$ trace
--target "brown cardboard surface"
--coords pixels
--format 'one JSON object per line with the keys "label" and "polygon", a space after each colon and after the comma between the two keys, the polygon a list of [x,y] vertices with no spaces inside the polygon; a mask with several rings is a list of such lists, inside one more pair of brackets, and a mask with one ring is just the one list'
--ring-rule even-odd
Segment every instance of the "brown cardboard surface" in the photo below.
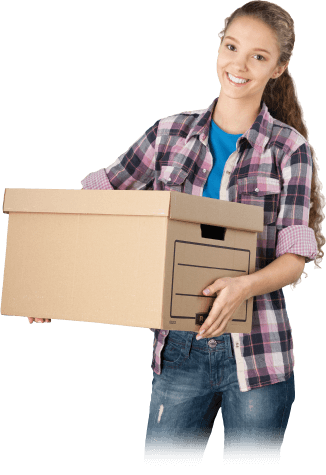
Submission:
{"label": "brown cardboard surface", "polygon": [[[197,331],[215,298],[203,296],[202,290],[219,277],[249,274],[255,270],[256,248],[256,232],[263,229],[263,208],[168,191],[157,191],[115,190],[109,193],[105,190],[40,190],[6,189],[3,210],[9,213],[8,235],[1,309],[1,314],[105,323],[153,328]],[[252,299],[248,299],[237,311],[225,332],[251,332]]]}

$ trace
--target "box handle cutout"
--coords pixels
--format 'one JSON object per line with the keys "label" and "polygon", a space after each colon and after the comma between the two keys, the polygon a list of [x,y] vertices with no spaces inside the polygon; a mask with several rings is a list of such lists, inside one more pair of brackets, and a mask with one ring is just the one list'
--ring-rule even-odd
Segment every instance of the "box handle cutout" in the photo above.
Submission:
{"label": "box handle cutout", "polygon": [[227,228],[223,227],[204,224],[200,224],[201,230],[201,237],[204,238],[212,239],[217,240],[223,240],[224,242],[226,229]]}

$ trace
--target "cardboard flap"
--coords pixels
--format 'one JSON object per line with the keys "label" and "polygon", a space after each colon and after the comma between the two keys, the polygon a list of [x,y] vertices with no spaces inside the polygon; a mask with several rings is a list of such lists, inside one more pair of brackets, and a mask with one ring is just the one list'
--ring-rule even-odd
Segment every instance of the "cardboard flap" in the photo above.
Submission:
{"label": "cardboard flap", "polygon": [[45,213],[82,214],[132,215],[145,216],[169,216],[170,198],[170,192],[166,191],[156,191],[150,195],[144,190],[76,190],[32,189],[5,189],[3,212],[7,213],[14,212]]}
{"label": "cardboard flap", "polygon": [[173,191],[143,190],[69,190],[37,189],[5,189],[3,213],[18,212],[39,213],[82,214],[112,215],[163,216],[176,220],[220,226],[254,232],[262,232],[264,212],[262,207],[220,200]]}
{"label": "cardboard flap", "polygon": [[[263,218],[264,220],[264,212],[263,207],[227,201],[211,198],[186,194],[177,192],[172,192],[171,199],[170,218],[177,220],[194,222],[204,224],[208,224],[247,231],[258,232],[262,232],[264,227]],[[191,203],[188,201],[191,196]]]}

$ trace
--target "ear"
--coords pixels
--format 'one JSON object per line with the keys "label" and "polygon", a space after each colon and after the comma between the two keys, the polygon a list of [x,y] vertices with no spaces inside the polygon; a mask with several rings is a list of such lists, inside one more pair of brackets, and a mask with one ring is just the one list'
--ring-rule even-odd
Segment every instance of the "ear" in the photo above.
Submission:
{"label": "ear", "polygon": [[288,67],[289,61],[282,65],[277,67],[274,72],[272,76],[270,77],[273,79],[275,79],[281,76],[287,67]]}

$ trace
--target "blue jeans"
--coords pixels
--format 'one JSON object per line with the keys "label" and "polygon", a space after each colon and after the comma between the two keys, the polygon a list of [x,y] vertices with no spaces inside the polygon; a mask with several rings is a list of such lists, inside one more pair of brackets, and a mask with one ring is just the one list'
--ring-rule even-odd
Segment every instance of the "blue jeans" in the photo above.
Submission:
{"label": "blue jeans", "polygon": [[240,391],[237,376],[236,365],[230,332],[220,336],[197,341],[195,332],[170,330],[161,353],[161,375],[153,372],[152,391],[145,445],[145,461],[149,459],[194,459],[201,460],[211,433],[216,416],[221,406],[224,426],[224,459],[270,457],[274,460],[279,460],[281,447],[295,394],[293,372],[289,380],[244,392]]}

